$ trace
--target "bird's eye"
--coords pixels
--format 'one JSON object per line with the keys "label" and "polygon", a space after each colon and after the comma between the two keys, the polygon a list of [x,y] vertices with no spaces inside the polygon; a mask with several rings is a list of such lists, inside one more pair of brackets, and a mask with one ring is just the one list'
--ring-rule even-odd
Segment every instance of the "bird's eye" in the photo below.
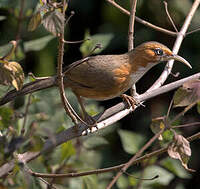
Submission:
{"label": "bird's eye", "polygon": [[159,48],[155,48],[157,49],[154,49],[155,54],[159,56],[162,56],[163,54],[163,50]]}

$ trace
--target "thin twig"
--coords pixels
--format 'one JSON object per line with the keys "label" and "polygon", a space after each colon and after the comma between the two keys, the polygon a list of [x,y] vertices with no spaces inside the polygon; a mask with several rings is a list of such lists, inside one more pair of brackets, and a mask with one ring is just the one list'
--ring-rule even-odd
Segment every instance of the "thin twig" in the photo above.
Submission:
{"label": "thin twig", "polygon": [[[75,13],[76,12],[72,11],[71,10],[70,15],[67,19],[65,24],[68,24],[69,22],[72,17],[72,15],[73,17]],[[68,5],[68,2],[67,3]]]}
{"label": "thin twig", "polygon": [[138,152],[128,161],[125,165],[118,173],[109,184],[106,189],[111,189],[112,187],[116,182],[121,175],[132,165],[139,156],[141,156],[142,153],[156,140],[164,131],[164,129],[162,129],[152,137]]}
{"label": "thin twig", "polygon": [[[136,10],[137,0],[130,0],[130,11],[129,24],[128,39],[128,51],[130,51],[134,49],[134,30],[135,16]],[[131,96],[135,96],[136,94],[136,85],[134,84],[131,88],[130,90],[131,94]]]}
{"label": "thin twig", "polygon": [[182,124],[184,125],[171,126],[172,129],[179,128],[187,127],[196,126],[200,126],[200,122],[192,122],[194,123]]}
{"label": "thin twig", "polygon": [[[185,36],[187,30],[196,11],[199,5],[200,1],[200,0],[195,0],[189,12],[181,29],[180,32],[178,32],[177,38],[174,44],[174,46],[172,52],[175,54],[177,54],[181,45],[182,42]],[[169,60],[171,61],[168,61],[167,65],[166,65],[164,70],[160,76],[156,81],[147,91],[150,91],[156,88],[159,88],[164,83],[171,72],[173,66],[174,60]]]}
{"label": "thin twig", "polygon": [[128,51],[129,51],[133,50],[134,46],[134,28],[135,18],[136,8],[137,0],[130,0],[130,11],[129,24],[128,39]]}
{"label": "thin twig", "polygon": [[75,44],[82,43],[88,40],[91,40],[89,39],[90,38],[86,39],[75,41],[68,41],[64,40],[63,42],[67,44]]}
{"label": "thin twig", "polygon": [[168,11],[168,5],[166,1],[162,2],[164,3],[166,13],[172,25],[177,33],[178,33],[178,32],[177,28],[170,15]]}
{"label": "thin twig", "polygon": [[129,172],[124,172],[124,174],[130,177],[132,177],[138,180],[143,181],[151,181],[156,179],[160,176],[156,175],[154,177],[150,178],[142,178],[136,177],[131,174],[127,173]]}
{"label": "thin twig", "polygon": [[199,32],[200,30],[200,28],[196,28],[198,29],[195,29],[192,31],[186,33],[186,35],[188,35],[192,34],[196,32]]}
{"label": "thin twig", "polygon": [[[83,172],[77,173],[58,174],[54,175],[50,174],[46,174],[33,172],[29,169],[26,170],[33,176],[41,177],[46,178],[69,177],[77,177],[89,175],[94,174],[98,174],[102,173],[109,172],[121,169],[126,164],[122,164],[112,167],[100,169]],[[136,159],[133,163],[133,165],[144,161],[144,160],[152,158],[152,157],[160,155],[167,151],[168,147],[165,147],[147,154],[141,157]],[[187,138],[188,141],[191,142],[200,138],[200,132],[197,133]],[[28,162],[33,159],[30,158],[24,157],[23,157],[20,162]],[[5,175],[4,173],[3,175],[1,171],[0,174],[0,178],[4,177]],[[8,167],[4,168],[9,172],[12,170],[10,168],[8,171]],[[13,168],[16,162],[14,161],[12,161]],[[23,155],[24,154],[20,155],[23,156]],[[11,162],[10,163],[11,165]]]}
{"label": "thin twig", "polygon": [[92,50],[89,55],[82,59],[75,62],[74,62],[65,68],[64,73],[63,71],[63,75],[65,75],[70,71],[81,64],[89,60],[90,59],[90,55],[98,48],[101,48],[101,45],[100,44],[96,44],[94,48]]}
{"label": "thin twig", "polygon": [[[138,22],[157,31],[159,31],[171,36],[175,36],[176,38],[177,34],[177,33],[163,28],[159,27],[148,22],[136,16],[135,19]],[[113,0],[105,0],[109,3],[118,9],[123,13],[127,15],[130,15],[130,12],[125,9],[119,5]]]}
{"label": "thin twig", "polygon": [[40,177],[37,178],[42,181],[44,183],[49,187],[54,189],[58,189],[56,187],[49,183],[47,181]]}
{"label": "thin twig", "polygon": [[15,39],[17,41],[19,41],[20,40],[21,30],[23,16],[23,12],[24,8],[25,0],[21,0],[20,9],[18,20],[17,33]]}
{"label": "thin twig", "polygon": [[[71,106],[67,99],[65,95],[63,79],[63,70],[62,66],[63,62],[64,48],[64,30],[65,24],[63,20],[62,26],[62,30],[59,37],[58,57],[58,68],[57,72],[58,78],[58,83],[61,99],[65,110],[67,115],[69,115],[76,126],[78,124],[78,120],[76,119],[82,120],[76,113]],[[63,7],[62,12],[65,17],[65,12],[66,0],[63,0]]]}
{"label": "thin twig", "polygon": [[172,99],[168,108],[167,115],[166,116],[167,120],[169,118],[169,114],[172,106],[173,104],[173,99]]}
{"label": "thin twig", "polygon": [[[125,166],[127,164],[121,164],[116,166],[105,168],[99,169],[82,172],[66,173],[54,174],[42,173],[34,172],[29,168],[26,169],[26,172],[27,170],[29,174],[35,177],[48,178],[56,178],[73,177],[78,177],[90,175],[95,174],[100,174],[108,172],[115,171],[119,170]],[[152,157],[160,155],[166,152],[168,148],[166,147],[160,149],[149,153],[144,155],[144,156],[138,158],[131,164],[133,165],[138,164],[142,162],[147,159],[151,159]],[[191,142],[200,138],[200,132],[197,133],[187,138],[188,141]],[[157,175],[152,178],[149,179],[156,179],[157,177]],[[127,172],[124,173],[127,174]],[[138,179],[140,179],[139,177]]]}
{"label": "thin twig", "polygon": [[21,135],[24,135],[26,122],[27,120],[28,113],[29,107],[31,103],[31,100],[32,94],[31,92],[28,96],[28,100],[25,108],[24,118],[22,127],[21,131]]}
{"label": "thin twig", "polygon": [[182,111],[172,119],[169,123],[170,125],[177,120],[182,116],[194,106],[195,106],[197,102],[195,102],[189,105]]}

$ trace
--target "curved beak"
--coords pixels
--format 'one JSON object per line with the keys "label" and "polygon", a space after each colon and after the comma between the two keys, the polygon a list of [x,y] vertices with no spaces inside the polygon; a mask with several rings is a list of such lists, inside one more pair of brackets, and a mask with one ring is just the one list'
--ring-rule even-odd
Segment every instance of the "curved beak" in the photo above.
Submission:
{"label": "curved beak", "polygon": [[189,62],[185,60],[185,59],[178,55],[174,54],[173,53],[171,57],[170,55],[170,59],[173,59],[178,61],[186,65],[190,68],[192,69],[192,67],[189,63]]}

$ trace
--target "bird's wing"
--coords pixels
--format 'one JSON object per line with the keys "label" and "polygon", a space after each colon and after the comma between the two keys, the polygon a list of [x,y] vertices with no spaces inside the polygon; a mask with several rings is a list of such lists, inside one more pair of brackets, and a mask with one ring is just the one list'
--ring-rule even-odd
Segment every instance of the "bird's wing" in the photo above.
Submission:
{"label": "bird's wing", "polygon": [[97,88],[99,87],[108,88],[109,85],[113,85],[114,79],[113,75],[112,74],[112,69],[117,66],[117,63],[115,58],[113,58],[113,55],[102,55],[98,56],[90,57],[88,61],[81,64],[77,66],[72,69],[67,73],[66,77],[77,84],[90,88]]}

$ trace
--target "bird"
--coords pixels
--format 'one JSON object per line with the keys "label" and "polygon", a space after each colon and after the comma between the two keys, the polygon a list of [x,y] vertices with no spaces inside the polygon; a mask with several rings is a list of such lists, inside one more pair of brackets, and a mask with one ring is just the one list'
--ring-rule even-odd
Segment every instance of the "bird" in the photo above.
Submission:
{"label": "bird", "polygon": [[[129,89],[148,71],[154,66],[161,62],[167,61],[172,59],[180,62],[192,68],[188,61],[178,55],[173,53],[169,48],[162,44],[158,42],[154,41],[149,41],[141,44],[132,50],[123,54],[115,55],[101,55],[91,56],[84,62],[80,64],[76,65],[72,63],[72,64],[63,69],[65,70],[69,70],[64,72],[64,86],[71,89],[76,96],[81,107],[83,114],[85,117],[88,115],[84,107],[83,103],[82,98],[86,98],[98,100],[108,100],[119,96],[123,97],[124,93]],[[19,96],[21,96],[41,90],[47,88],[58,86],[58,76],[52,76],[44,79],[40,79],[29,83],[24,85],[22,89],[18,91],[12,90],[0,99],[0,106],[3,105]]]}

